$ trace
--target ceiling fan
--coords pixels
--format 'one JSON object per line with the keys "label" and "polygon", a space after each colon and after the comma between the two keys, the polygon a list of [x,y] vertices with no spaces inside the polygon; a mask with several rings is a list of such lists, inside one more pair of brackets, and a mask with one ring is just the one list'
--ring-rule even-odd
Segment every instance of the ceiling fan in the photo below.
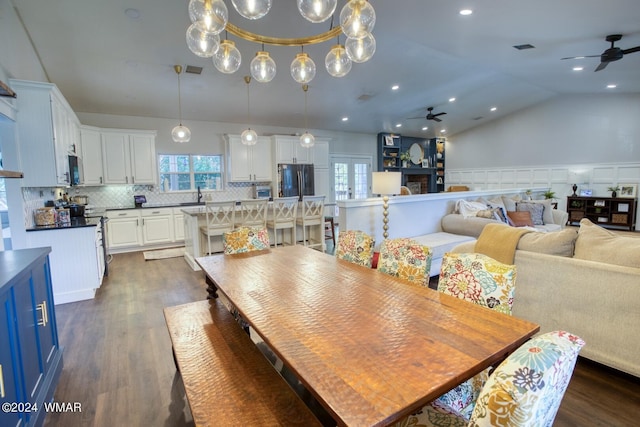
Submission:
{"label": "ceiling fan", "polygon": [[622,35],[618,34],[615,34],[606,36],[605,40],[611,43],[611,47],[605,50],[602,54],[598,55],[579,56],[562,58],[560,60],[573,59],[578,59],[590,57],[601,57],[601,62],[595,70],[596,72],[602,70],[611,62],[617,61],[623,58],[624,55],[640,51],[640,46],[627,49],[623,49],[614,46],[614,42],[621,40]]}
{"label": "ceiling fan", "polygon": [[414,117],[412,117],[409,119],[425,118],[428,120],[433,120],[437,122],[441,122],[442,120],[437,117],[443,115],[447,114],[446,112],[442,112],[434,114],[432,112],[434,108],[435,107],[429,107],[427,108],[428,112],[426,116]]}

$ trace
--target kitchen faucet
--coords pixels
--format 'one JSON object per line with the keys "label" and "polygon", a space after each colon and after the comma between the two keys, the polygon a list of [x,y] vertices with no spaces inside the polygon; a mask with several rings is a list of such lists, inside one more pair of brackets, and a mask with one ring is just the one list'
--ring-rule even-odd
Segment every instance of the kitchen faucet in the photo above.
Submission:
{"label": "kitchen faucet", "polygon": [[198,186],[197,189],[197,203],[201,203],[201,200],[203,196],[201,192],[200,186]]}

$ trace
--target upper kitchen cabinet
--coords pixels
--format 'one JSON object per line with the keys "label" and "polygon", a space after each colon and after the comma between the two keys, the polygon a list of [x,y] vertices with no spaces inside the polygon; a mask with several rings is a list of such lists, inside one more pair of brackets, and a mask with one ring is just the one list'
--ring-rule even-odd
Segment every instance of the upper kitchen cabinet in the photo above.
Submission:
{"label": "upper kitchen cabinet", "polygon": [[19,152],[21,161],[21,169],[24,174],[22,186],[27,187],[49,187],[70,184],[68,154],[75,155],[80,139],[80,123],[70,106],[54,84],[17,80],[10,80],[10,84],[18,95],[16,99],[17,111],[16,120]]}
{"label": "upper kitchen cabinet", "polygon": [[300,146],[300,140],[298,136],[276,135],[272,137],[273,141],[273,147],[275,155],[276,164],[285,163],[304,163],[308,164],[313,163],[313,150],[310,148]]}
{"label": "upper kitchen cabinet", "polygon": [[258,137],[258,142],[254,145],[243,145],[239,135],[226,135],[227,163],[228,180],[231,182],[265,182],[272,181],[271,158],[271,140],[267,137]]}
{"label": "upper kitchen cabinet", "polygon": [[99,128],[94,128],[86,126],[82,126],[80,131],[81,135],[81,154],[83,169],[83,181],[84,185],[102,185],[104,180],[103,175],[103,160],[101,136],[101,132]]}
{"label": "upper kitchen cabinet", "polygon": [[312,160],[315,169],[321,168],[319,169],[329,168],[329,140],[318,138],[316,138],[314,146],[311,148],[313,157]]}
{"label": "upper kitchen cabinet", "polygon": [[156,184],[157,169],[156,171],[155,131],[149,131],[102,129],[102,145],[104,184]]}

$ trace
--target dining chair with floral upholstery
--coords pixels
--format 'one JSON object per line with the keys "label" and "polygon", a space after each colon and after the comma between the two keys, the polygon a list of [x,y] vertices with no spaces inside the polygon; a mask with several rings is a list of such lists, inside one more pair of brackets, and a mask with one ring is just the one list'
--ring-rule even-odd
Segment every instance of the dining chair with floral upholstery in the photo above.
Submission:
{"label": "dining chair with floral upholstery", "polygon": [[387,239],[383,241],[380,247],[380,252],[378,260],[377,269],[382,272],[389,275],[407,280],[415,284],[428,287],[429,283],[429,272],[431,267],[432,253],[431,249],[427,246],[423,245],[412,239],[408,238],[396,238],[394,239]]}
{"label": "dining chair with floral upholstery", "polygon": [[375,242],[373,237],[362,231],[358,230],[343,230],[339,232],[337,246],[335,253],[337,258],[359,265],[371,268]]}
{"label": "dining chair with floral upholstery", "polygon": [[253,251],[269,249],[270,245],[268,232],[265,227],[239,227],[231,231],[225,232],[223,235],[223,240],[224,254],[232,254],[249,252]]}
{"label": "dining chair with floral upholstery", "polygon": [[536,336],[521,346],[504,360],[489,377],[478,397],[469,419],[447,407],[440,406],[437,400],[430,403],[417,412],[395,424],[395,426],[454,427],[470,426],[479,427],[509,426],[518,427],[551,427],[570,381],[579,352],[585,343],[580,337],[564,331],[554,331]]}
{"label": "dining chair with floral upholstery", "polygon": [[[444,253],[438,284],[438,291],[482,306],[511,316],[515,286],[516,274],[516,265],[503,264],[481,253]],[[477,397],[488,378],[491,367],[467,380],[441,396],[437,399],[441,406],[449,407],[469,419]]]}

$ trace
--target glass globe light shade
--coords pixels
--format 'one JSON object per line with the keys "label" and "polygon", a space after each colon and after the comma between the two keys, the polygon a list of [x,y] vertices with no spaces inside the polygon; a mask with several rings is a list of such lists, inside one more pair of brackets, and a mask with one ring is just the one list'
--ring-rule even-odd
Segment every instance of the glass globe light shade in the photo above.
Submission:
{"label": "glass globe light shade", "polygon": [[191,131],[185,126],[180,124],[172,129],[172,138],[174,142],[183,143],[189,142],[191,135]]}
{"label": "glass globe light shade", "polygon": [[315,142],[315,138],[312,134],[307,131],[305,131],[305,133],[300,136],[300,142],[301,146],[308,148],[312,147],[313,146]]}
{"label": "glass globe light shade", "polygon": [[337,0],[297,0],[298,8],[301,15],[310,22],[317,23],[323,22],[333,15],[337,4]]}
{"label": "glass globe light shade", "polygon": [[257,142],[257,133],[253,130],[250,128],[248,128],[242,132],[241,136],[241,140],[242,144],[249,145],[255,145]]}
{"label": "glass globe light shade", "polygon": [[208,58],[212,57],[218,50],[220,43],[219,35],[204,31],[203,27],[198,23],[194,23],[187,29],[186,37],[187,45],[192,52],[199,57]]}
{"label": "glass globe light shade", "polygon": [[237,12],[242,16],[247,19],[254,20],[259,19],[266,15],[270,9],[272,4],[272,0],[232,0],[232,3]]}
{"label": "glass globe light shade", "polygon": [[325,66],[329,74],[334,77],[342,77],[349,73],[352,67],[352,61],[347,54],[345,48],[340,44],[333,46],[325,58]]}
{"label": "glass globe light shade", "polygon": [[188,9],[190,18],[192,23],[196,23],[199,22],[202,28],[206,31],[215,34],[219,34],[225,27],[228,21],[228,10],[225,4],[222,0],[190,0]]}
{"label": "glass globe light shade", "polygon": [[235,43],[230,40],[223,40],[220,44],[218,51],[213,56],[213,64],[215,65],[216,69],[223,73],[228,74],[234,73],[240,68],[241,62],[241,55],[239,50],[235,47]]}
{"label": "glass globe light shade", "polygon": [[340,23],[343,33],[350,38],[363,38],[367,33],[371,33],[375,25],[376,18],[375,11],[371,5],[365,0],[351,0],[342,8],[340,15]]}
{"label": "glass globe light shade", "polygon": [[374,55],[376,48],[376,42],[374,36],[369,34],[361,39],[354,39],[348,38],[345,43],[345,47],[347,54],[352,61],[358,63],[366,62]]}
{"label": "glass globe light shade", "polygon": [[258,51],[255,56],[252,60],[250,64],[250,72],[253,78],[259,82],[266,83],[271,81],[275,77],[276,73],[276,64],[274,60],[270,57],[268,52],[262,51]]}
{"label": "glass globe light shade", "polygon": [[305,84],[311,81],[315,76],[316,72],[316,68],[315,64],[311,58],[305,53],[298,53],[292,63],[290,68],[291,74],[294,80],[299,83]]}

